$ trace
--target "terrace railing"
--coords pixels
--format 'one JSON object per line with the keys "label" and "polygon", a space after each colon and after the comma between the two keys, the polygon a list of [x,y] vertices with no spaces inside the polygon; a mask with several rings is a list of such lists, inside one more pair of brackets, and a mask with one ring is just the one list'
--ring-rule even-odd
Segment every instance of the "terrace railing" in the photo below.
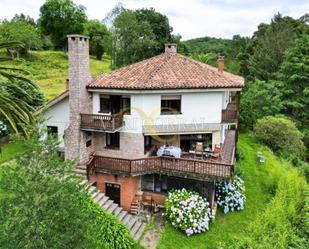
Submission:
{"label": "terrace railing", "polygon": [[85,130],[106,131],[114,132],[120,129],[123,125],[123,116],[120,114],[115,114],[111,115],[105,114],[80,114],[81,116],[81,129]]}
{"label": "terrace railing", "polygon": [[127,159],[101,156],[95,155],[88,168],[97,172],[107,173],[119,175],[134,176],[154,173],[170,175],[200,180],[213,179],[227,179],[233,176],[234,170],[234,164],[229,164],[202,160],[181,158],[163,157],[151,157],[135,159]]}

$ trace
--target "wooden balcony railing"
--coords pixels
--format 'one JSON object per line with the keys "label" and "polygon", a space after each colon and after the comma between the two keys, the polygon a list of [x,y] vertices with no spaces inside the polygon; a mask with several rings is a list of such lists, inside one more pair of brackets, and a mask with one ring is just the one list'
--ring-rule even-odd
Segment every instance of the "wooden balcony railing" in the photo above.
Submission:
{"label": "wooden balcony railing", "polygon": [[[95,155],[88,165],[87,170],[92,171],[129,176],[129,175],[134,176],[154,173],[163,174],[200,180],[213,179],[227,179],[233,176],[234,170],[234,164],[228,164],[201,160],[180,158],[162,157],[152,157],[136,159],[128,159],[99,156]],[[86,172],[90,175],[91,173]]]}
{"label": "wooden balcony railing", "polygon": [[123,126],[123,116],[120,114],[106,115],[108,114],[80,114],[81,116],[81,129],[86,130],[108,131],[112,131],[111,132],[115,131],[119,129]]}
{"label": "wooden balcony railing", "polygon": [[222,123],[237,123],[238,117],[238,111],[235,105],[233,104],[228,104],[227,108],[222,110]]}

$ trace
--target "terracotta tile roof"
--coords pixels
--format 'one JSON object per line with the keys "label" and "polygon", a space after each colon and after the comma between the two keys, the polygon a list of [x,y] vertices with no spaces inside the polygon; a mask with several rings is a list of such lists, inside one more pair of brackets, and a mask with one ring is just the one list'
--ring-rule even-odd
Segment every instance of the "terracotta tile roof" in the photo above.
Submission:
{"label": "terracotta tile roof", "polygon": [[160,89],[177,89],[222,88],[240,88],[244,86],[244,78],[227,72],[218,72],[217,68],[208,65],[194,60],[176,53],[165,53],[148,59],[99,76],[93,80],[88,84],[88,88],[99,88],[122,89],[147,89],[151,90]]}

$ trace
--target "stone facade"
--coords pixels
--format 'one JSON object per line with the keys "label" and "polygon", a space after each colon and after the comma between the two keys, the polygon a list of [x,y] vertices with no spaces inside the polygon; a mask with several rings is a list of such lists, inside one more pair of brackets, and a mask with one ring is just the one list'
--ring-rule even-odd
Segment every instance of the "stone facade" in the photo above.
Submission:
{"label": "stone facade", "polygon": [[85,163],[89,157],[88,150],[86,146],[87,134],[80,129],[80,113],[92,113],[92,105],[91,96],[86,87],[87,84],[91,79],[89,68],[89,38],[84,36],[76,35],[68,35],[69,75],[69,96],[70,116],[69,127],[65,131],[64,137],[65,145],[65,159],[78,159],[79,163]]}
{"label": "stone facade", "polygon": [[144,138],[143,134],[138,133],[134,133],[120,132],[120,144],[119,149],[110,149],[106,148],[106,133],[103,133],[98,132],[94,133],[94,142],[95,152],[97,155],[115,157],[119,157],[131,159],[140,158],[145,156],[144,153]]}

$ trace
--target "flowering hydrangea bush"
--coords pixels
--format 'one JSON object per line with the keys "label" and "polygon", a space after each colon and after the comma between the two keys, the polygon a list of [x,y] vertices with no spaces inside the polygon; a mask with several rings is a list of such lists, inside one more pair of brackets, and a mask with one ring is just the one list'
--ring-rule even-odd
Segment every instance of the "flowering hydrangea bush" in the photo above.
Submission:
{"label": "flowering hydrangea bush", "polygon": [[174,227],[183,231],[189,236],[196,233],[200,233],[208,230],[211,217],[211,212],[209,207],[209,203],[203,198],[196,193],[183,189],[181,190],[174,190],[169,193],[167,198],[165,202],[165,213],[162,215],[168,220],[169,220]]}
{"label": "flowering hydrangea bush", "polygon": [[246,198],[244,194],[245,190],[244,183],[243,179],[238,176],[236,176],[230,181],[225,181],[217,182],[216,185],[216,194],[217,202],[218,206],[222,209],[224,213],[226,213],[244,209]]}
{"label": "flowering hydrangea bush", "polygon": [[1,120],[0,122],[0,137],[3,137],[9,134],[8,133],[7,127]]}

